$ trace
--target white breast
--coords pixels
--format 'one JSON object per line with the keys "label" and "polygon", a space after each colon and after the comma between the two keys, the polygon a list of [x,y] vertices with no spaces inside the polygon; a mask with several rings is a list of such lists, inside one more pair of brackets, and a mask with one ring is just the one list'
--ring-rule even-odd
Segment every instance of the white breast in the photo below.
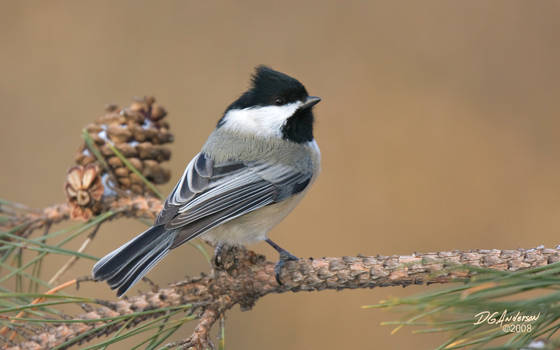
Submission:
{"label": "white breast", "polygon": [[220,242],[226,243],[232,245],[243,244],[243,245],[257,242],[267,238],[267,234],[270,230],[287,216],[299,202],[305,193],[303,192],[299,194],[276,204],[266,206],[216,227],[203,234],[201,238],[212,244]]}

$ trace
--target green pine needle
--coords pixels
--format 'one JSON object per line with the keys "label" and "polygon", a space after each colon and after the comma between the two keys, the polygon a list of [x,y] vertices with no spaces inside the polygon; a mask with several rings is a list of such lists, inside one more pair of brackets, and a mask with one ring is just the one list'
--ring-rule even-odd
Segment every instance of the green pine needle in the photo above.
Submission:
{"label": "green pine needle", "polygon": [[[383,301],[377,304],[363,306],[363,308],[387,308],[405,312],[410,315],[402,321],[385,322],[381,324],[396,326],[393,333],[404,327],[415,327],[412,333],[446,333],[451,335],[438,349],[460,349],[474,347],[509,349],[518,349],[537,339],[549,338],[560,329],[560,262],[517,272],[500,271],[464,266],[460,267],[476,275],[461,285],[452,285],[438,290],[404,298],[395,298]],[[529,316],[534,315],[539,317],[535,320],[524,322],[504,319],[503,323],[497,322],[477,322],[487,314],[479,314],[486,311],[492,313],[497,312],[494,318],[498,321],[505,309],[506,317],[518,314]],[[505,331],[503,326],[507,327],[511,324],[518,325],[517,331],[513,332]]]}
{"label": "green pine needle", "polygon": [[110,169],[104,158],[95,144],[95,143],[85,128],[82,131],[82,136],[85,142],[87,147],[94,155],[98,161],[102,164],[103,168],[107,169],[108,170]]}

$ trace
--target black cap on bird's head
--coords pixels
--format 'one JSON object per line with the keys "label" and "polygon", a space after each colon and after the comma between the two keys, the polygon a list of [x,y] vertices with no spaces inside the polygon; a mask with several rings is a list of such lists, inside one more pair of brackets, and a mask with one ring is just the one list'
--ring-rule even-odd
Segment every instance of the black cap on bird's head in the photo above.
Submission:
{"label": "black cap on bird's head", "polygon": [[304,86],[297,80],[283,73],[274,70],[266,66],[261,65],[257,67],[251,81],[251,88],[230,105],[228,109],[241,109],[258,106],[282,105],[300,100],[304,100],[308,95]]}
{"label": "black cap on bird's head", "polygon": [[[313,140],[313,123],[314,119],[312,111],[312,107],[320,101],[320,98],[308,95],[307,91],[304,85],[296,79],[263,65],[259,65],[256,69],[251,82],[251,87],[227,108],[226,115],[228,111],[250,109],[275,106],[279,107],[297,104],[297,109],[291,113],[281,127],[282,138],[299,143],[307,142]],[[218,124],[219,128],[224,122],[225,115]]]}

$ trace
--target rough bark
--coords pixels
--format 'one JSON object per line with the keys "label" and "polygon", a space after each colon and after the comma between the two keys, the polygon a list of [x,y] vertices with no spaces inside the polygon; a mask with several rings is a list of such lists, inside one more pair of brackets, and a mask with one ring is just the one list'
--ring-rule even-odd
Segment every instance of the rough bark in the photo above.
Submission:
{"label": "rough bark", "polygon": [[[244,310],[251,309],[257,300],[268,294],[289,292],[351,289],[396,286],[405,286],[413,284],[444,283],[468,278],[473,272],[463,266],[467,265],[505,271],[516,271],[549,264],[560,261],[560,250],[540,247],[535,249],[501,250],[476,250],[415,254],[403,256],[366,256],[305,259],[287,262],[281,274],[281,286],[276,282],[274,270],[275,263],[266,260],[264,256],[239,248],[234,248],[226,252],[220,267],[213,270],[212,274],[180,282],[163,289],[112,302],[100,302],[101,306],[84,314],[78,315],[74,319],[93,319],[109,317],[158,308],[192,303],[199,316],[198,324],[191,337],[173,345],[202,349],[210,345],[209,331],[222,314],[237,304]],[[71,323],[53,326],[17,345],[6,348],[10,350],[48,349],[77,337],[100,324]],[[79,344],[97,337],[115,332],[123,324],[117,324],[112,327],[80,339]],[[161,314],[151,314],[141,319],[136,319],[135,324],[151,317],[161,316]]]}

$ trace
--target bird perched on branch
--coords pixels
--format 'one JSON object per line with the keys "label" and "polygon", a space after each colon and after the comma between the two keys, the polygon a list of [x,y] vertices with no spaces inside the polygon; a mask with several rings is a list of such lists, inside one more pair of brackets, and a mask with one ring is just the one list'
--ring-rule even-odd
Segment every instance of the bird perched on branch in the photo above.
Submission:
{"label": "bird perched on branch", "polygon": [[279,274],[285,261],[298,259],[266,237],[269,230],[281,221],[299,202],[319,173],[320,167],[320,152],[313,135],[313,107],[322,99],[309,95],[304,85],[294,78],[265,66],[258,66],[253,76],[251,87],[229,106],[199,153],[191,160],[179,181],[167,199],[153,226],[130,241],[108,254],[96,263],[92,272],[95,280],[106,280],[112,289],[117,289],[117,295],[121,296],[137,282],[171,250],[198,236],[219,249],[224,245],[242,245],[264,240],[278,251],[280,258],[276,266],[276,275],[279,282]]}

